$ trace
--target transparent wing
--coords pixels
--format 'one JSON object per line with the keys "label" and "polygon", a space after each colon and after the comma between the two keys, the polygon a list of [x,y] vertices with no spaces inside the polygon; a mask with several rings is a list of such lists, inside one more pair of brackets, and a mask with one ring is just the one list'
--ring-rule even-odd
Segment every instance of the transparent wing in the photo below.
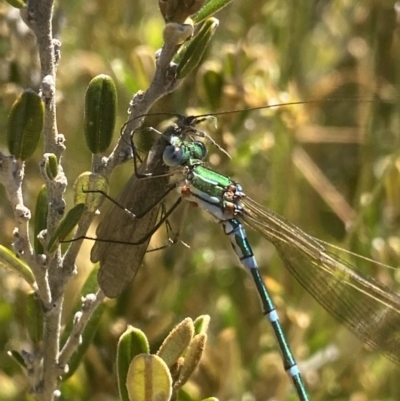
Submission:
{"label": "transparent wing", "polygon": [[331,254],[315,239],[281,217],[249,198],[245,198],[242,203],[244,209],[241,218],[245,223],[257,231],[275,246],[286,267],[299,282],[328,312],[364,342],[383,353],[392,360],[400,364],[400,295],[391,290],[371,277],[364,275],[346,262]]}

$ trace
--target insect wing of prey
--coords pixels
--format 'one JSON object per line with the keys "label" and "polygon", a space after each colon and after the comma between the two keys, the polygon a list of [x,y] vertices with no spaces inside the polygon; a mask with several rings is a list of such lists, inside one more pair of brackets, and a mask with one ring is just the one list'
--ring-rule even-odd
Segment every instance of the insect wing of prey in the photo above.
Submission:
{"label": "insect wing of prey", "polygon": [[[91,252],[91,259],[93,263],[100,262],[98,277],[99,285],[106,295],[111,298],[117,297],[131,281],[142,263],[143,258],[152,235],[142,243],[137,245],[109,242],[107,240],[135,243],[143,239],[153,229],[156,224],[159,213],[159,204],[142,217],[137,219],[130,215],[123,209],[115,204],[111,204],[98,227],[96,233],[97,238],[104,240],[95,242]],[[142,179],[133,174],[116,199],[117,203],[129,210],[135,215],[141,216],[157,199],[162,199],[169,181],[169,176],[154,177]],[[170,169],[162,162],[162,154],[168,141],[161,137],[152,148],[147,158],[138,169],[138,174],[150,173],[157,175],[166,175]]]}

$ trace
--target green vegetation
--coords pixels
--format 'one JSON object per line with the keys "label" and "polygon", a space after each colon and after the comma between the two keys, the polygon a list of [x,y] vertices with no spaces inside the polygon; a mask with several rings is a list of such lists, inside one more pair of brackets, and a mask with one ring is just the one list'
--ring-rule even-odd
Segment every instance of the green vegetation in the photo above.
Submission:
{"label": "green vegetation", "polygon": [[[245,192],[314,236],[396,268],[400,260],[400,130],[399,126],[400,98],[400,30],[394,1],[352,0],[323,1],[235,0],[214,16],[220,21],[199,66],[188,73],[177,89],[154,104],[152,112],[198,114],[293,102],[312,101],[308,103],[219,116],[217,128],[206,122],[202,128],[233,157],[231,161],[216,147],[209,145],[209,165],[241,183]],[[184,223],[181,211],[171,217],[172,236],[184,224],[180,238],[190,249],[180,243],[163,250],[147,253],[142,268],[121,296],[103,304],[91,324],[99,329],[92,336],[84,336],[85,355],[80,367],[74,359],[74,374],[61,384],[61,401],[119,400],[115,364],[118,340],[129,324],[146,334],[153,355],[172,328],[185,318],[210,314],[207,346],[199,366],[180,393],[181,400],[197,400],[213,396],[221,400],[296,400],[268,323],[264,318],[250,277],[239,265],[219,225],[195,208],[190,208]],[[116,129],[112,145],[116,144],[118,128],[126,122],[129,102],[136,91],[148,89],[155,70],[155,53],[162,45],[165,22],[155,0],[59,1],[55,8],[54,29],[62,44],[56,82],[57,126],[66,139],[61,161],[68,184],[65,194],[65,214],[74,207],[73,181],[101,160],[86,148],[84,123],[85,95],[90,80],[103,73],[113,78],[118,95]],[[400,400],[399,367],[380,355],[371,352],[315,302],[287,272],[272,246],[248,229],[266,283],[274,297],[282,322],[313,401],[395,401]],[[0,270],[0,399],[6,401],[31,401],[30,384],[17,361],[24,364],[18,353],[11,358],[6,351],[32,351],[40,346],[42,331],[32,326],[32,316],[40,316],[31,288],[14,272],[5,268],[1,259]],[[42,79],[34,36],[21,23],[19,13],[5,2],[0,4],[3,29],[0,33],[1,80],[0,93],[0,152],[7,153],[8,114],[17,98],[29,87],[37,93]],[[62,325],[69,327],[81,295],[90,293],[81,289],[86,281],[94,285],[90,252],[93,242],[85,240],[76,263],[78,274],[69,279],[63,306]],[[46,175],[37,165],[44,158],[41,144],[25,163],[24,204],[33,212]],[[0,186],[0,244],[11,250],[15,220],[4,187]],[[399,287],[397,271],[340,253],[341,257],[395,289]],[[110,195],[115,197],[134,171],[132,161],[118,167],[109,179]],[[134,138],[143,155],[157,137],[142,129]],[[165,246],[168,236],[165,227],[153,236],[149,249]],[[144,125],[163,129],[166,125],[164,116],[147,117]],[[15,263],[13,269],[33,281],[25,264]],[[45,151],[60,161],[58,148]],[[98,222],[109,203],[104,201]],[[34,215],[29,224],[34,233]],[[380,329],[371,321],[371,330]],[[49,230],[56,233],[57,224]]]}

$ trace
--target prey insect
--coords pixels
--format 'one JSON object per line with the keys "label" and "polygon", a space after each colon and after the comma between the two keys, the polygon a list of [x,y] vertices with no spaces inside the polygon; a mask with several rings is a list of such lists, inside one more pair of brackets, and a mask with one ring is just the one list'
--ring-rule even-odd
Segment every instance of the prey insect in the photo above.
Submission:
{"label": "prey insect", "polygon": [[[91,259],[92,263],[101,262],[98,277],[99,285],[107,296],[111,298],[118,296],[134,277],[140,266],[152,235],[165,221],[172,212],[180,203],[180,198],[159,222],[160,206],[162,201],[175,186],[169,183],[170,174],[169,167],[163,162],[162,157],[165,148],[169,143],[169,138],[174,137],[184,138],[193,135],[201,136],[211,140],[207,134],[194,129],[194,126],[204,119],[180,116],[175,123],[169,126],[160,137],[151,150],[148,157],[127,182],[104,216],[96,231],[96,241],[91,252]],[[194,157],[200,157],[205,148],[201,141],[191,148]]]}

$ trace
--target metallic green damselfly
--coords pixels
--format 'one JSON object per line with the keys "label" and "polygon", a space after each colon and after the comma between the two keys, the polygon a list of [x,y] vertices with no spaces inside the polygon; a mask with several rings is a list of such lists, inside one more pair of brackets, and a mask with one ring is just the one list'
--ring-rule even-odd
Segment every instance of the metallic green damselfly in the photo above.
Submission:
{"label": "metallic green damselfly", "polygon": [[[185,134],[175,136],[172,132],[161,137],[169,143],[163,153],[166,168],[175,167],[175,172],[183,173],[184,179],[177,185],[181,198],[198,205],[215,217],[224,226],[225,232],[229,237],[236,253],[251,273],[263,302],[264,309],[272,324],[284,355],[285,367],[293,379],[300,400],[308,400],[307,395],[286,340],[281,329],[269,295],[261,278],[248,241],[240,221],[246,223],[274,244],[289,271],[329,312],[364,341],[385,354],[391,359],[398,361],[395,334],[388,338],[388,333],[395,333],[397,312],[396,307],[400,306],[399,296],[371,278],[363,275],[346,263],[327,251],[325,244],[308,235],[281,217],[246,197],[240,187],[228,177],[205,167],[201,150],[194,157],[193,146],[198,143]],[[136,241],[124,235],[118,241],[127,250]],[[144,237],[147,245],[154,227],[154,222]],[[121,219],[128,225],[130,220],[121,208]],[[127,283],[128,277],[121,276],[120,280],[124,287]],[[375,330],[378,324],[385,325],[385,330]],[[156,176],[140,182],[157,180]],[[107,236],[98,237],[107,243]],[[139,266],[135,266],[131,271],[136,272]],[[166,192],[162,191],[160,200]],[[178,125],[184,121],[181,117]],[[137,242],[132,248],[138,246]]]}
{"label": "metallic green damselfly", "polygon": [[309,399],[298,368],[279,322],[279,318],[271,297],[264,283],[245,231],[242,222],[254,229],[274,245],[288,270],[311,295],[334,317],[364,342],[398,363],[400,362],[400,337],[397,332],[400,322],[400,295],[392,291],[381,283],[366,275],[328,251],[326,244],[307,234],[281,217],[246,196],[241,186],[226,176],[218,173],[204,166],[203,160],[190,158],[188,152],[193,145],[173,136],[163,155],[164,163],[170,167],[183,168],[184,179],[176,186],[183,200],[199,206],[214,217],[221,225],[241,263],[251,273],[263,306],[263,310],[271,324],[283,356],[284,367],[293,382],[299,400],[304,401]]}

